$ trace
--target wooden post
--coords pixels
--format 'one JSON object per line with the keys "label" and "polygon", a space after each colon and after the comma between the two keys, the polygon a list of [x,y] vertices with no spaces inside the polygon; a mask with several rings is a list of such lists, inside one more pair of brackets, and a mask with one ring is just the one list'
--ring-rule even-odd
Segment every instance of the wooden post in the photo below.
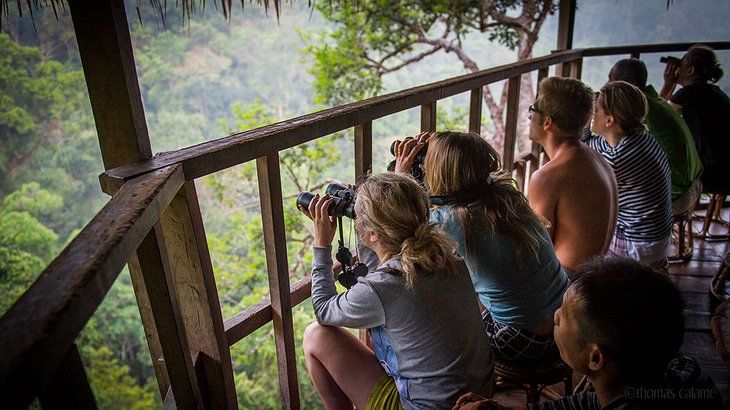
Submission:
{"label": "wooden post", "polygon": [[514,163],[514,155],[516,139],[520,91],[521,75],[509,78],[508,88],[507,105],[507,113],[505,125],[505,133],[502,162],[503,169],[508,172],[512,171]]}
{"label": "wooden post", "polygon": [[436,130],[436,116],[437,104],[435,100],[434,102],[427,104],[421,105],[421,132],[432,132]]}
{"label": "wooden post", "polygon": [[[224,403],[226,408],[236,408],[236,400],[230,357],[220,315],[216,293],[204,238],[194,236],[202,225],[196,199],[189,183],[175,197],[161,219],[138,248],[137,257],[130,260],[129,267],[162,398],[171,386],[177,405],[183,408],[199,408],[203,406],[192,360],[199,350],[220,363],[224,372],[225,397],[215,397],[214,403]],[[150,158],[152,154],[141,99],[123,0],[68,0],[71,12],[97,129],[105,170]],[[197,296],[179,299],[176,293],[176,282],[183,295],[192,294]],[[186,324],[194,334],[186,332]]]}
{"label": "wooden post", "polygon": [[[557,44],[556,48],[558,51],[570,49],[572,48],[575,21],[575,17],[577,5],[577,0],[560,0],[559,8]],[[564,64],[558,64],[556,67],[556,74],[564,77],[569,75],[569,68]]]}
{"label": "wooden post", "polygon": [[354,132],[354,144],[355,166],[355,182],[358,183],[362,177],[372,172],[372,122],[366,122],[356,126]]}
{"label": "wooden post", "polygon": [[[527,177],[526,184],[529,185],[529,179],[532,175],[540,166],[540,159],[542,148],[540,144],[533,141],[531,144],[531,157],[529,163],[529,173]],[[541,81],[549,76],[549,69],[548,67],[538,70],[537,81],[537,86],[535,94],[537,97],[539,94],[539,85]]]}
{"label": "wooden post", "polygon": [[[212,389],[201,394],[210,400],[205,406],[217,408],[237,409],[237,403],[230,352],[225,334],[217,291],[195,188],[193,181],[187,181],[172,201],[161,217],[160,224],[164,237],[165,251],[173,278],[172,295],[179,305],[182,322],[186,331],[181,337],[187,339],[188,347],[186,360],[192,361],[200,353],[204,353],[211,360],[216,361],[222,370],[223,379],[208,379],[206,386]],[[177,405],[181,405],[173,380],[173,390]],[[188,370],[192,381],[195,369],[191,366]],[[196,385],[196,390],[205,386]],[[171,366],[167,362],[168,371]]]}
{"label": "wooden post", "polygon": [[473,133],[480,134],[481,132],[482,101],[483,93],[482,87],[472,90],[470,94],[470,101],[469,122],[468,131]]}
{"label": "wooden post", "polygon": [[573,40],[577,0],[560,0],[559,8],[557,44],[557,50],[564,50],[571,49]]}
{"label": "wooden post", "polygon": [[569,75],[571,78],[580,79],[582,75],[582,58],[574,60],[570,64],[570,70]]}
{"label": "wooden post", "polygon": [[267,266],[273,323],[275,337],[282,408],[289,409],[296,409],[300,408],[292,315],[286,241],[281,184],[281,178],[278,153],[256,159]]}

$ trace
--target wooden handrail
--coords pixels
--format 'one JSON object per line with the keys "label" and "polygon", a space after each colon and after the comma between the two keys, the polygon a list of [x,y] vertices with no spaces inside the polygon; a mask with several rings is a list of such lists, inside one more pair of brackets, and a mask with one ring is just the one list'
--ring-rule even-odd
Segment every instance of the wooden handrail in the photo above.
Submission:
{"label": "wooden handrail", "polygon": [[571,61],[581,56],[581,50],[568,50],[541,57],[510,64],[425,85],[325,110],[178,150],[159,154],[150,159],[110,170],[99,176],[107,193],[128,179],[175,163],[180,163],[184,166],[186,180],[191,180],[273,153],[346,129],[412,108],[428,104],[461,93],[476,89],[488,84],[507,79],[557,64]]}
{"label": "wooden handrail", "polygon": [[41,275],[0,320],[0,391],[3,401],[11,408],[27,406],[38,391],[50,377],[71,347],[75,339],[101,302],[122,269],[183,184],[184,180],[181,165],[174,165],[130,181],[122,187],[93,219],[46,269]]}
{"label": "wooden handrail", "polygon": [[[671,51],[684,51],[695,43],[672,43],[619,46],[558,51],[550,55],[501,66],[373,98],[328,109],[182,149],[177,151],[162,153],[151,159],[109,170],[100,176],[106,193],[111,193],[125,181],[145,173],[176,163],[183,163],[186,180],[198,178],[254,159],[267,153],[277,152],[318,138],[405,110],[437,101],[461,93],[478,89],[482,86],[562,63],[567,63],[580,58],[635,53],[653,53]],[[720,50],[730,49],[730,42],[709,42],[703,43]]]}
{"label": "wooden handrail", "polygon": [[[615,55],[625,54],[630,55],[636,53],[649,53],[672,52],[684,52],[693,45],[698,43],[695,42],[691,43],[675,43],[653,44],[631,45],[603,47],[580,49],[582,57],[591,57]],[[726,41],[718,42],[702,42],[701,44],[707,45],[717,50],[725,50],[730,49],[730,42]]]}

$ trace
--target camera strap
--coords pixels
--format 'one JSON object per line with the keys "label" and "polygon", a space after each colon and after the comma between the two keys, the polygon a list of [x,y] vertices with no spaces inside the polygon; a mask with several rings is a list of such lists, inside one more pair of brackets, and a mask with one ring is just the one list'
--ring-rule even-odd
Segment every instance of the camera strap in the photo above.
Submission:
{"label": "camera strap", "polygon": [[338,247],[336,258],[342,265],[342,271],[338,277],[338,282],[343,286],[348,289],[357,283],[357,279],[366,275],[367,273],[367,266],[362,263],[352,264],[352,254],[348,248],[344,244],[344,238],[342,221],[342,217],[338,217],[338,228],[339,232]]}

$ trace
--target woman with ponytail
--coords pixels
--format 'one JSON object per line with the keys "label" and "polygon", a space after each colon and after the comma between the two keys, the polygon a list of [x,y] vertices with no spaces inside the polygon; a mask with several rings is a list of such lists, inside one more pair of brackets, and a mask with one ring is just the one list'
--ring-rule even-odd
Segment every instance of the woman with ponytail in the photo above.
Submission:
{"label": "woman with ponytail", "polygon": [[[390,409],[395,408],[451,408],[461,394],[475,390],[491,395],[493,368],[493,359],[479,314],[478,305],[474,299],[464,300],[463,295],[474,291],[463,261],[453,254],[455,244],[447,235],[429,223],[428,197],[422,187],[410,177],[401,174],[385,173],[370,176],[357,190],[355,205],[355,224],[361,241],[377,254],[381,264],[344,293],[337,294],[332,269],[331,245],[335,232],[335,221],[326,213],[333,200],[327,196],[313,198],[306,213],[314,222],[314,238],[312,284],[312,302],[317,320],[305,330],[303,346],[309,374],[326,408]],[[374,351],[342,327],[369,329]]]}
{"label": "woman with ponytail", "polygon": [[[431,220],[440,223],[445,231],[457,242],[458,253],[464,258],[479,300],[483,308],[482,317],[493,351],[497,357],[508,360],[523,360],[538,359],[556,351],[552,334],[554,312],[560,307],[563,294],[568,286],[568,278],[561,268],[542,218],[532,211],[524,195],[517,190],[511,177],[501,171],[501,161],[495,150],[481,137],[473,133],[439,132],[396,144],[396,172],[410,169],[415,152],[425,145],[417,142],[427,142],[428,150],[424,161],[425,178],[431,197]],[[464,304],[470,298],[463,297]]]}
{"label": "woman with ponytail", "polygon": [[[682,115],[690,130],[703,166],[703,172],[700,178],[706,192],[723,192],[730,189],[730,167],[726,157],[730,149],[730,140],[727,129],[727,119],[730,115],[730,98],[715,84],[723,75],[723,71],[712,48],[700,44],[692,46],[681,59],[670,59],[665,68],[664,81],[660,96],[665,99]],[[674,93],[677,84],[683,87]]]}

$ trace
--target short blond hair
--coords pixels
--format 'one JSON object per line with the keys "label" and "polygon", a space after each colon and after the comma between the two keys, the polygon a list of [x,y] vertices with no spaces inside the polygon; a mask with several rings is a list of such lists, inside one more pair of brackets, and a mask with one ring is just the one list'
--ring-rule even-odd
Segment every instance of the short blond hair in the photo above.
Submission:
{"label": "short blond hair", "polygon": [[580,138],[581,132],[590,119],[593,112],[594,102],[594,94],[592,90],[579,80],[570,78],[556,77],[550,77],[540,81],[536,106],[543,114],[551,117],[555,125],[559,128],[560,132],[556,134],[560,139],[575,139]]}

